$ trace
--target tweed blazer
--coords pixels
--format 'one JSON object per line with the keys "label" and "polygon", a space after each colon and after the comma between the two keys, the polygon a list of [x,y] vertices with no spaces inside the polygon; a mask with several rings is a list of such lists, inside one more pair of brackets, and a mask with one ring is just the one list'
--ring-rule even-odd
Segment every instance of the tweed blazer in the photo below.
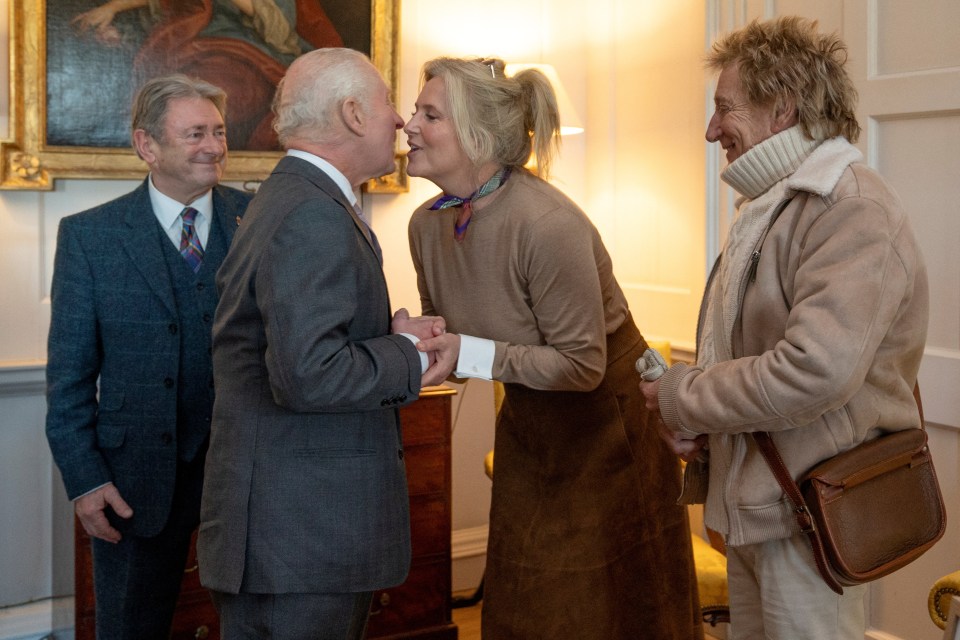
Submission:
{"label": "tweed blazer", "polygon": [[[46,432],[53,456],[62,474],[70,500],[111,481],[134,511],[132,533],[142,536],[156,535],[167,522],[175,483],[177,460],[177,377],[180,366],[179,316],[146,180],[134,191],[98,207],[64,218],[59,226],[51,294],[51,321],[48,343]],[[218,186],[213,189],[213,211],[229,244],[251,195],[228,187]]]}
{"label": "tweed blazer", "polygon": [[409,511],[398,408],[418,398],[421,375],[420,356],[410,339],[389,333],[391,315],[385,279],[368,231],[331,178],[304,159],[286,156],[258,190],[217,278],[221,296],[214,324],[213,350],[216,392],[210,449],[208,453],[198,543],[201,582],[208,588],[231,593],[325,593],[366,591],[398,584],[405,578],[410,562]]}

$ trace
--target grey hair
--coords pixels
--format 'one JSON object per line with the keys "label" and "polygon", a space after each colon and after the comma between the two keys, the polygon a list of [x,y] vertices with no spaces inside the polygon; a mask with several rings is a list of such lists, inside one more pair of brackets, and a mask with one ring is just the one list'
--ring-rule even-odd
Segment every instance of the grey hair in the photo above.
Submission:
{"label": "grey hair", "polygon": [[[332,126],[343,103],[353,97],[363,104],[368,104],[375,86],[370,72],[375,70],[367,56],[355,50],[344,48],[321,48],[307,53],[299,57],[292,63],[285,76],[278,85],[273,102],[274,119],[273,126],[282,147],[286,148],[291,139],[300,138],[316,143],[326,142],[333,131]],[[297,82],[290,82],[291,71],[297,72]]]}
{"label": "grey hair", "polygon": [[[141,129],[157,141],[163,142],[165,120],[170,102],[175,99],[190,98],[207,99],[216,107],[222,118],[226,119],[226,93],[220,88],[206,81],[181,74],[174,74],[150,79],[138,90],[133,102],[131,118],[131,141],[135,131]],[[135,141],[133,145],[136,151]]]}

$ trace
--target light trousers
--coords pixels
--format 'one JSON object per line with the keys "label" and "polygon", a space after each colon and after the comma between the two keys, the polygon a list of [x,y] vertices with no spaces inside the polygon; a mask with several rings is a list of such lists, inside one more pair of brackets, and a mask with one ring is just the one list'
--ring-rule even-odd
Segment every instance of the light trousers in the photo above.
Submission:
{"label": "light trousers", "polygon": [[824,583],[816,568],[812,551],[804,533],[792,537],[737,547],[727,547],[727,561],[731,619],[729,640],[863,640],[865,631],[864,597],[867,586],[845,587],[842,596],[835,593]]}

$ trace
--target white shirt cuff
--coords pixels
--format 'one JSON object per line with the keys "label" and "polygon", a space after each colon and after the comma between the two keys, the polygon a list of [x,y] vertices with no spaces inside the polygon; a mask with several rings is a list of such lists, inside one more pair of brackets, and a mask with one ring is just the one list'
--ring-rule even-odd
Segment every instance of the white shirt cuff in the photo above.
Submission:
{"label": "white shirt cuff", "polygon": [[478,378],[486,380],[492,380],[492,369],[495,356],[495,345],[494,341],[461,334],[461,344],[457,366],[454,375],[460,378]]}
{"label": "white shirt cuff", "polygon": [[[421,367],[421,373],[423,373],[427,370],[428,366],[428,358],[426,353],[418,351],[420,357]],[[412,334],[404,333],[400,333],[400,334],[412,341],[415,346],[421,341],[418,338]]]}
{"label": "white shirt cuff", "polygon": [[112,483],[110,482],[106,482],[74,498],[72,502],[74,502],[85,496],[89,495],[102,488]]}

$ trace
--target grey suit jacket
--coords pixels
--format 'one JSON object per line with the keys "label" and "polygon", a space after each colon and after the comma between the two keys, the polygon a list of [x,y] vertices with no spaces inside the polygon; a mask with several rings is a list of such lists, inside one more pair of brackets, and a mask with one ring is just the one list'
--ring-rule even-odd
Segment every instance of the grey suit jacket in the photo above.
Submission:
{"label": "grey suit jacket", "polygon": [[341,593],[378,589],[404,581],[410,561],[409,508],[397,407],[417,399],[421,375],[420,356],[408,338],[389,334],[391,315],[385,280],[367,231],[333,181],[310,163],[287,155],[255,195],[217,279],[221,297],[214,325],[215,408],[206,471],[198,546],[201,582],[209,588],[230,593]]}
{"label": "grey suit jacket", "polygon": [[[93,209],[64,218],[59,226],[51,294],[51,322],[48,343],[47,384],[48,408],[46,430],[53,457],[61,471],[69,499],[112,481],[133,510],[132,533],[143,536],[156,535],[167,522],[176,474],[177,452],[177,407],[176,378],[180,364],[179,316],[154,214],[146,180],[132,192]],[[229,243],[251,195],[220,185],[213,190],[214,213]]]}

